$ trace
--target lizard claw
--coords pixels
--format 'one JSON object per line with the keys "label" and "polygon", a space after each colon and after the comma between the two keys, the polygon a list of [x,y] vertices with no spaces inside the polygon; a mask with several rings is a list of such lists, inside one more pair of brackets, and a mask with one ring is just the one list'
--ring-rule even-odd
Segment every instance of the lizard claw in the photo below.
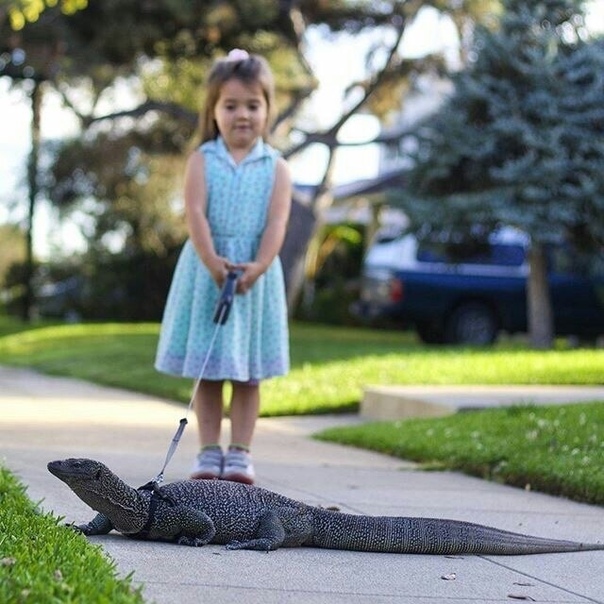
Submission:
{"label": "lizard claw", "polygon": [[88,535],[92,534],[92,533],[88,524],[83,524],[77,525],[73,523],[67,523],[65,526],[69,528],[78,533],[85,535],[89,536]]}
{"label": "lizard claw", "polygon": [[196,537],[182,536],[178,538],[177,543],[180,545],[184,545],[194,547],[200,547],[206,544],[207,542],[206,540]]}
{"label": "lizard claw", "polygon": [[226,549],[231,550],[239,550],[246,549],[258,551],[264,551],[268,553],[270,551],[276,549],[270,540],[265,538],[261,538],[248,541],[231,541],[226,545]]}

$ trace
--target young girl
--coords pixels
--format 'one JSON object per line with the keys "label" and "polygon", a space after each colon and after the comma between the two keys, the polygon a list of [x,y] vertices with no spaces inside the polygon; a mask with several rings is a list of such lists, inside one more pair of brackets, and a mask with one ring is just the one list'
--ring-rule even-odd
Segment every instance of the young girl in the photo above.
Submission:
{"label": "young girl", "polygon": [[[260,380],[284,374],[289,370],[289,350],[284,278],[278,254],[284,239],[291,203],[291,178],[286,162],[266,142],[274,100],[274,85],[270,68],[263,58],[238,49],[215,63],[209,74],[205,107],[201,117],[203,143],[189,158],[185,175],[185,206],[189,235],[177,263],[163,317],[155,365],[158,370],[174,375],[198,378],[216,329],[216,337],[194,400],[201,446],[190,478],[218,478],[253,484],[254,470],[249,452],[260,404]],[[217,329],[212,315],[228,271],[238,271],[237,292],[226,323]],[[232,384],[230,405],[231,441],[225,455],[220,444],[220,433],[223,410],[223,386],[226,379]]]}

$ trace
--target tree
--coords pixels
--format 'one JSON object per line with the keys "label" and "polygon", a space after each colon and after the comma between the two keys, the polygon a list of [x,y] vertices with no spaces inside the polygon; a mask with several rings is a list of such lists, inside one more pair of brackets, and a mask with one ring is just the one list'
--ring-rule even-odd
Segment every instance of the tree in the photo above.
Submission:
{"label": "tree", "polygon": [[21,298],[21,315],[24,320],[30,320],[34,298],[34,280],[33,224],[39,190],[40,122],[44,87],[56,68],[60,52],[57,36],[38,35],[34,27],[34,35],[28,38],[28,52],[20,47],[21,35],[16,33],[21,30],[29,23],[35,23],[46,9],[55,5],[65,15],[73,14],[87,5],[87,0],[60,0],[60,2],[47,0],[8,0],[0,8],[0,30],[5,36],[0,48],[2,55],[0,63],[0,76],[4,75],[9,77],[15,82],[25,83],[29,88],[32,114],[31,127],[31,148],[27,166],[28,204],[25,253],[26,257],[21,269],[23,276],[23,285]]}
{"label": "tree", "polygon": [[0,7],[0,25],[7,17],[12,30],[17,31],[23,29],[27,23],[36,22],[45,9],[59,4],[61,11],[65,14],[72,14],[86,7],[89,0],[60,0],[60,3],[55,0],[5,0],[4,6]]}
{"label": "tree", "polygon": [[[282,15],[279,3],[267,2],[186,2],[182,1],[142,3],[129,0],[115,0],[87,5],[83,0],[64,0],[60,3],[14,0],[0,10],[1,53],[0,74],[10,77],[16,85],[33,83],[32,151],[29,166],[30,191],[28,241],[29,270],[25,270],[24,316],[28,318],[32,300],[33,257],[31,250],[33,216],[40,183],[44,181],[46,193],[64,212],[78,210],[84,203],[88,212],[100,218],[89,233],[93,247],[102,257],[104,243],[112,232],[125,235],[125,251],[132,254],[136,245],[141,253],[149,252],[148,244],[157,247],[158,233],[168,235],[159,246],[166,251],[175,236],[183,237],[183,229],[156,229],[158,219],[165,225],[177,222],[169,216],[173,191],[167,186],[181,170],[174,167],[175,159],[188,146],[196,124],[197,99],[195,91],[211,58],[240,39],[251,40],[263,20],[275,27]],[[38,170],[40,108],[43,85],[53,86],[79,119],[82,127],[81,136],[61,147],[51,174],[41,175]],[[127,114],[103,115],[98,107],[111,94],[116,82],[129,80],[131,89],[137,88],[141,105]],[[283,37],[260,32],[258,45],[277,50]],[[164,95],[150,101],[145,99],[147,89]],[[172,166],[175,172],[162,178],[161,165]],[[189,76],[184,84],[182,79],[175,80],[176,73]],[[82,152],[89,155],[82,168]],[[163,73],[157,74],[157,66],[164,64]],[[159,81],[168,81],[170,85],[158,86]]]}
{"label": "tree", "polygon": [[479,28],[474,44],[475,62],[454,79],[455,90],[439,113],[421,127],[415,168],[410,173],[404,205],[417,224],[449,227],[469,234],[472,225],[482,225],[487,229],[503,224],[515,226],[527,232],[531,241],[529,257],[530,269],[527,292],[528,322],[532,346],[549,348],[553,341],[553,322],[546,270],[545,250],[548,243],[565,238],[585,248],[596,249],[604,244],[604,223],[601,219],[604,208],[604,41],[587,39],[583,24],[580,0],[544,0],[528,3],[517,0],[505,0],[498,30]]}
{"label": "tree", "polygon": [[[420,2],[400,0],[377,4],[373,2],[240,0],[206,2],[178,0],[142,3],[135,0],[110,0],[92,4],[68,17],[57,8],[48,8],[9,39],[8,50],[27,49],[38,39],[52,40],[61,52],[51,83],[82,122],[81,140],[70,143],[62,150],[47,189],[53,200],[67,211],[94,197],[102,201],[97,213],[104,216],[92,233],[100,243],[111,228],[134,234],[138,230],[127,222],[147,207],[142,202],[145,187],[129,187],[129,195],[114,196],[116,173],[129,174],[125,163],[132,154],[124,151],[129,140],[143,173],[153,158],[181,153],[190,145],[199,105],[196,91],[208,64],[227,49],[239,45],[267,56],[276,70],[280,111],[275,135],[287,158],[318,142],[330,151],[325,174],[304,214],[313,222],[331,202],[331,173],[340,130],[357,111],[374,109],[383,113],[399,103],[400,83],[422,69],[442,67],[439,60],[409,61],[399,57],[398,46],[403,32],[422,7],[432,5],[454,16],[459,24],[499,2],[443,0]],[[357,32],[369,28],[381,28],[396,35],[377,38],[368,63],[367,78],[350,86],[360,97],[330,128],[317,132],[296,131],[297,143],[289,143],[297,111],[317,85],[305,59],[303,42],[306,28],[320,23],[333,31]],[[140,104],[128,110],[101,113],[100,104],[118,82],[128,81],[137,90]],[[81,152],[93,154],[83,170],[80,156],[72,151],[79,148]],[[319,228],[295,226],[290,233],[316,232]],[[293,246],[297,255],[305,249],[307,240]],[[122,211],[127,201],[137,210]],[[95,153],[103,158],[103,162],[94,162]],[[124,153],[112,153],[118,146]],[[161,187],[168,197],[169,188]]]}

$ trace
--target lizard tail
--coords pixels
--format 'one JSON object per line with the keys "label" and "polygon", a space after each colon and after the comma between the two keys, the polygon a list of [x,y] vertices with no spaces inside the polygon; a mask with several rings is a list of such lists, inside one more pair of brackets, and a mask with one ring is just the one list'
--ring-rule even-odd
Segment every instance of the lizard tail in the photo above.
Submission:
{"label": "lizard tail", "polygon": [[508,555],[604,550],[604,543],[583,543],[530,536],[463,521],[413,517],[379,517],[359,516],[321,510],[316,516],[312,544],[317,547],[373,552],[450,555],[463,554]]}

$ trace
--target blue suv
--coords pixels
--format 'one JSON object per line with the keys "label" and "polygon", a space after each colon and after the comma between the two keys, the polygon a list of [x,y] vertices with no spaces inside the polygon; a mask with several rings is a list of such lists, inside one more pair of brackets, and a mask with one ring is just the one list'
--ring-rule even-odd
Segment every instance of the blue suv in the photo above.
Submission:
{"label": "blue suv", "polygon": [[[408,232],[389,236],[381,233],[370,247],[364,259],[360,299],[355,306],[356,314],[369,319],[386,318],[416,329],[423,342],[481,345],[493,343],[500,332],[514,333],[527,331],[527,311],[526,290],[528,271],[527,252],[529,239],[518,230],[505,227],[479,242],[456,242],[444,234],[420,239]],[[564,243],[548,247],[549,283],[553,309],[555,335],[578,336],[584,340],[594,341],[604,333],[604,258],[581,255]]]}

